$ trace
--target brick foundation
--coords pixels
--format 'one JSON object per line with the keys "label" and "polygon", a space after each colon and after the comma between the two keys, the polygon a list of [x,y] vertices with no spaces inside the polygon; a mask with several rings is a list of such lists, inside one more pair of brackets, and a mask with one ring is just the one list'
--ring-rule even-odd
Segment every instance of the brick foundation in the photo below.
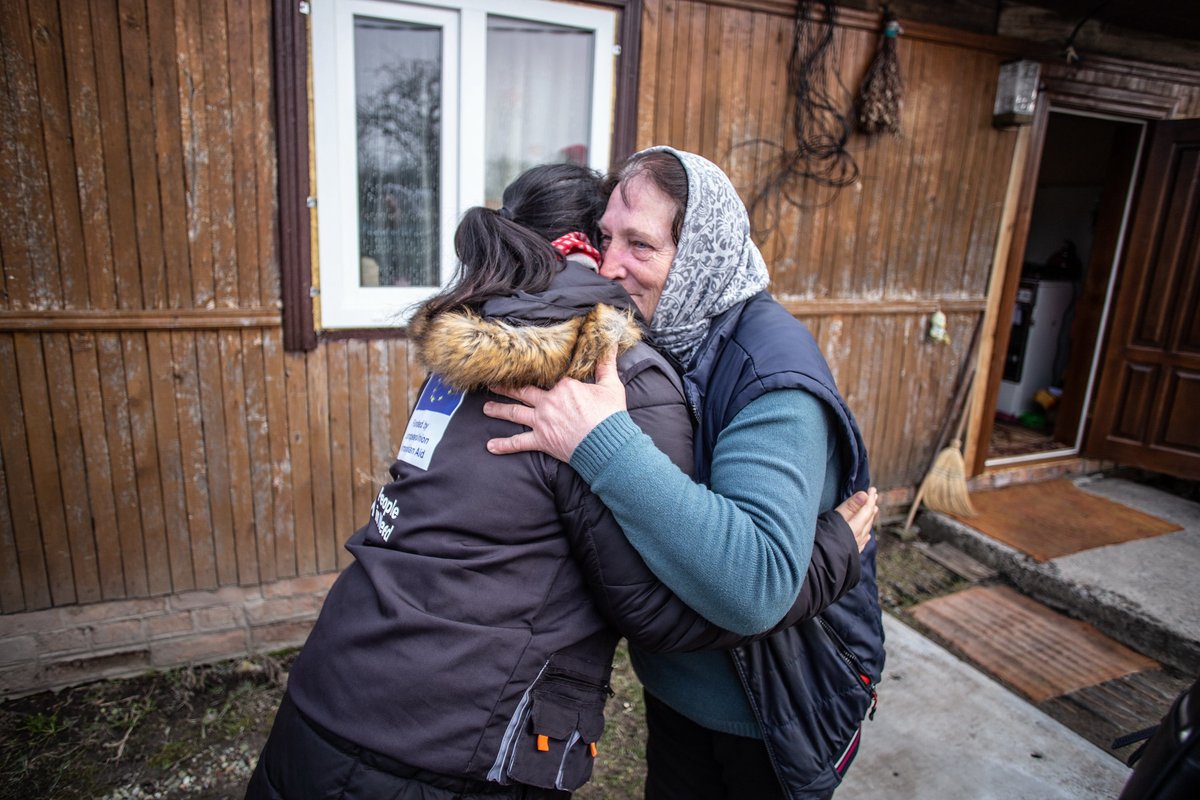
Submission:
{"label": "brick foundation", "polygon": [[225,587],[211,591],[193,591],[165,597],[105,602],[0,616],[0,697],[6,698],[108,678],[129,677],[155,669],[164,669],[301,646],[337,573],[291,579],[253,587]]}

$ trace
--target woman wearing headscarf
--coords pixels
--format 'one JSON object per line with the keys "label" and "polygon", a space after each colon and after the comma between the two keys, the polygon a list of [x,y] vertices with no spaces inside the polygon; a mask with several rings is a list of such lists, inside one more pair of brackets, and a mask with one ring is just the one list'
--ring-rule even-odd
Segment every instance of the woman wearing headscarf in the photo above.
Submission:
{"label": "woman wearing headscarf", "polygon": [[[551,385],[563,376],[590,377],[609,346],[621,350],[611,376],[628,396],[630,418],[652,434],[671,462],[691,468],[691,427],[678,378],[666,360],[642,342],[627,292],[595,273],[598,255],[589,240],[604,203],[596,173],[573,165],[548,165],[527,171],[505,190],[502,209],[473,208],[465,214],[455,237],[461,267],[456,282],[418,309],[408,330],[419,361],[430,370],[386,483],[371,507],[369,521],[346,544],[355,559],[337,579],[289,676],[287,691],[247,792],[250,798],[379,798],[437,800],[472,797],[541,799],[563,797],[589,779],[598,750],[614,647],[621,635],[651,651],[727,647],[747,639],[708,623],[657,581],[622,535],[611,515],[570,468],[539,453],[498,459],[483,448],[488,438],[513,433],[517,426],[485,417],[488,383]],[[856,538],[839,516],[823,517],[822,551],[783,625],[807,617],[841,595],[856,578]]]}
{"label": "woman wearing headscarf", "polygon": [[[600,226],[604,255],[601,273],[625,287],[649,322],[654,344],[671,355],[684,370],[684,387],[697,427],[694,453],[696,480],[675,469],[623,412],[623,393],[613,381],[562,381],[549,391],[534,387],[504,393],[521,404],[490,402],[484,413],[530,427],[527,432],[488,443],[495,454],[537,449],[568,461],[609,508],[654,573],[705,617],[731,630],[749,634],[773,627],[803,584],[813,547],[813,520],[840,497],[869,485],[862,435],[808,329],[769,296],[766,264],[750,236],[749,215],[725,173],[696,154],[659,146],[636,154],[619,170]],[[874,543],[861,554],[862,579],[847,595],[812,620],[725,653],[651,654],[632,647],[634,664],[647,695],[647,798],[825,798],[834,792],[857,749],[863,719],[873,708],[884,661],[882,624],[875,584]]]}

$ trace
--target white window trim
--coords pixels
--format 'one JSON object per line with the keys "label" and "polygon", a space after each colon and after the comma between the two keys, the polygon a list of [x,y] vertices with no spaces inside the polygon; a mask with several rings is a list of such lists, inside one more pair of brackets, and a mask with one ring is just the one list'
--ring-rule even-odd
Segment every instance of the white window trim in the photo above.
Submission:
{"label": "white window trim", "polygon": [[359,287],[358,207],[354,80],[354,15],[396,18],[441,26],[443,30],[443,144],[440,156],[441,189],[440,274],[443,285],[454,272],[453,232],[464,210],[484,203],[485,145],[481,120],[485,119],[486,17],[491,14],[595,30],[589,165],[598,170],[608,169],[614,102],[614,50],[616,13],[609,9],[535,0],[425,0],[419,3],[382,0],[318,0],[312,4],[312,60],[317,206],[317,275],[320,328],[333,329],[394,327],[405,324],[414,306],[434,293],[439,287]]}

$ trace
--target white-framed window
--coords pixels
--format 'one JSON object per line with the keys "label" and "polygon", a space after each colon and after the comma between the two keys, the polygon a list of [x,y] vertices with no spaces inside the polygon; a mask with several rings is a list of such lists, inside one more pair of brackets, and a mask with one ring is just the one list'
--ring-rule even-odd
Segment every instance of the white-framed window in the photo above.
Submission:
{"label": "white-framed window", "polygon": [[456,267],[452,236],[463,211],[475,205],[499,206],[502,188],[528,166],[555,161],[576,161],[604,171],[608,165],[613,112],[615,11],[543,0],[424,0],[415,3],[384,0],[317,0],[311,4],[313,97],[321,328],[369,328],[402,325],[413,307],[450,279]]}

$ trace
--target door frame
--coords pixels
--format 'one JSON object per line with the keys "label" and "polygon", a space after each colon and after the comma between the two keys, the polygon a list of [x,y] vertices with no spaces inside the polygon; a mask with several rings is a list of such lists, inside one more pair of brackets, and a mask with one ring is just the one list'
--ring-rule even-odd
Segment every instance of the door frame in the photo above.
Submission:
{"label": "door frame", "polygon": [[1050,110],[1096,116],[1131,123],[1141,123],[1142,127],[1105,298],[1093,349],[1084,405],[1080,417],[1082,439],[1070,449],[1005,460],[996,467],[1017,463],[1036,463],[1078,456],[1086,435],[1087,413],[1098,378],[1117,278],[1123,263],[1126,228],[1132,213],[1136,189],[1141,179],[1147,122],[1172,118],[1179,102],[1175,97],[1137,94],[1129,91],[1081,81],[1077,75],[1064,75],[1044,64],[1043,83],[1031,125],[1017,133],[1025,139],[1014,149],[1014,165],[1008,197],[1012,207],[1003,211],[1012,221],[1001,226],[1001,235],[1009,238],[997,247],[984,323],[988,344],[981,348],[970,406],[971,412],[964,440],[966,444],[965,460],[973,476],[987,471],[992,426],[1011,329],[1011,321],[1024,258]]}

